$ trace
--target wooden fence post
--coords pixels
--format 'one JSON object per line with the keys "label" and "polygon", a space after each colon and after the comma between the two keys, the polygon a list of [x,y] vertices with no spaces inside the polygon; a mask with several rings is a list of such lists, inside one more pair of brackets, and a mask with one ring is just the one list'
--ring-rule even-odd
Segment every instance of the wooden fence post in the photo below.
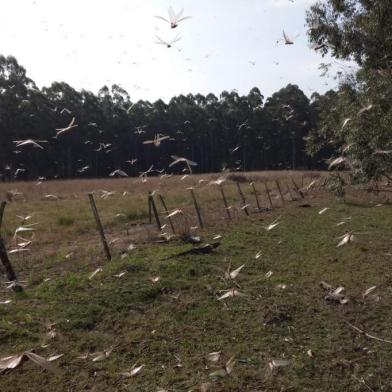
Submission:
{"label": "wooden fence post", "polygon": [[88,193],[88,195],[90,202],[91,207],[96,223],[98,232],[100,236],[103,247],[108,261],[112,260],[111,259],[111,256],[108,244],[106,240],[106,239],[104,231],[94,199],[93,193]]}
{"label": "wooden fence post", "polygon": [[296,183],[292,177],[292,182],[294,187],[296,191],[301,197],[303,199],[304,199],[304,195],[302,191],[301,191]]}
{"label": "wooden fence post", "polygon": [[173,234],[175,234],[175,229],[168,210],[164,199],[162,195],[160,194],[159,193],[159,197],[162,205],[164,209],[168,220],[172,230]]}
{"label": "wooden fence post", "polygon": [[285,206],[285,203],[282,193],[279,181],[277,180],[275,180],[277,186],[281,199],[283,206]]}
{"label": "wooden fence post", "polygon": [[259,212],[261,212],[261,209],[258,197],[257,191],[255,187],[254,182],[251,182],[250,184],[253,190],[255,196],[256,202],[258,209]]}
{"label": "wooden fence post", "polygon": [[264,182],[265,189],[269,202],[270,207],[272,210],[273,206],[271,196],[269,190],[269,189],[266,182]]}
{"label": "wooden fence post", "polygon": [[240,182],[236,181],[236,185],[240,196],[242,201],[244,212],[245,212],[247,216],[249,216],[249,212],[247,207],[246,200],[239,183]]}
{"label": "wooden fence post", "polygon": [[[3,237],[2,237],[0,233],[0,259],[5,269],[5,271],[7,279],[11,282],[15,282],[15,283],[12,287],[14,291],[21,291],[23,290],[21,286],[17,284],[17,277],[12,265],[9,259],[6,249]],[[4,211],[4,210],[6,206],[6,201],[3,201],[0,206],[0,228],[1,230]]]}
{"label": "wooden fence post", "polygon": [[155,219],[159,231],[163,230],[162,229],[162,226],[160,221],[158,212],[156,206],[153,196],[153,193],[151,192],[149,192],[149,198],[152,209]]}
{"label": "wooden fence post", "polygon": [[193,201],[194,205],[197,215],[200,226],[202,228],[204,227],[199,207],[195,194],[193,190],[193,188],[188,188],[190,191]]}
{"label": "wooden fence post", "polygon": [[152,222],[152,205],[150,195],[148,195],[148,202],[149,218],[149,224],[153,223]]}
{"label": "wooden fence post", "polygon": [[1,231],[3,218],[4,212],[6,205],[6,201],[2,201],[0,207],[0,233]]}
{"label": "wooden fence post", "polygon": [[230,208],[227,202],[224,191],[222,185],[219,185],[219,188],[221,193],[225,208],[227,215],[229,220],[231,220]]}
{"label": "wooden fence post", "polygon": [[12,287],[14,291],[21,291],[23,290],[21,286],[17,283],[17,277],[15,272],[9,259],[4,242],[3,238],[0,236],[0,258],[3,265],[5,269],[5,271],[7,278],[10,282],[15,282],[15,283]]}
{"label": "wooden fence post", "polygon": [[291,201],[294,201],[295,199],[293,195],[290,187],[288,183],[286,183],[287,189],[288,189],[288,193],[290,194]]}

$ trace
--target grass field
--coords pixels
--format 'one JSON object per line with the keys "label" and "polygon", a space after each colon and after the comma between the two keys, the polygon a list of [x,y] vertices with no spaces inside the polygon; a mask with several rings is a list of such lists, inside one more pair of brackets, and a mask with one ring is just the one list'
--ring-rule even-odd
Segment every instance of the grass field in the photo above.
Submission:
{"label": "grass field", "polygon": [[[3,228],[3,234],[11,247],[13,243],[14,230],[22,223],[18,217],[33,214],[32,219],[26,223],[38,222],[35,238],[29,258],[34,260],[33,266],[45,259],[60,258],[72,252],[76,259],[85,258],[95,258],[101,254],[99,242],[95,229],[95,223],[86,193],[93,192],[109,241],[117,240],[112,247],[114,252],[119,253],[131,243],[145,243],[157,238],[155,226],[145,225],[148,220],[148,209],[147,196],[149,191],[158,190],[165,198],[167,206],[170,211],[180,207],[187,216],[191,226],[198,225],[190,193],[186,188],[193,186],[202,211],[206,226],[225,223],[226,214],[219,189],[215,186],[208,185],[208,181],[219,178],[219,174],[215,175],[195,175],[182,180],[178,176],[162,180],[157,177],[152,177],[145,183],[138,179],[79,180],[71,181],[56,181],[44,182],[39,185],[35,183],[22,183],[0,184],[0,194],[4,200],[9,190],[16,190],[21,193],[14,202],[8,203],[5,214]],[[320,173],[276,172],[258,173],[246,173],[243,178],[255,181],[257,189],[260,194],[260,202],[264,207],[269,205],[264,188],[264,180],[271,191],[274,205],[282,205],[273,179],[280,178],[284,194],[287,193],[286,185],[294,177],[300,187],[302,182],[308,183],[314,178],[320,177]],[[228,181],[224,185],[225,194],[232,208],[231,212],[234,217],[243,214],[237,189],[234,182]],[[248,181],[240,184],[249,202],[255,205],[255,199]],[[103,189],[114,193],[109,198],[101,198]],[[47,194],[57,196],[57,200],[44,198]],[[163,213],[159,200],[156,198],[158,209]],[[162,225],[166,221],[162,217]]]}
{"label": "grass field", "polygon": [[[381,339],[392,340],[392,289],[390,224],[392,213],[389,203],[375,207],[376,201],[359,205],[352,196],[350,203],[343,203],[320,191],[308,194],[305,209],[302,200],[281,204],[273,187],[272,176],[268,178],[276,209],[247,217],[240,209],[235,185],[227,183],[226,188],[235,219],[227,222],[218,191],[199,186],[197,176],[184,185],[177,180],[160,187],[171,209],[182,208],[195,224],[191,201],[185,188],[195,183],[207,228],[197,231],[205,242],[211,242],[216,234],[222,235],[221,244],[213,254],[174,256],[192,246],[177,240],[157,244],[157,232],[153,225],[142,224],[149,218],[145,194],[158,187],[158,183],[129,185],[129,194],[122,196],[130,180],[70,183],[49,183],[43,193],[57,193],[60,200],[45,201],[28,189],[33,184],[11,184],[25,195],[26,200],[8,203],[3,228],[9,246],[18,223],[17,214],[35,213],[31,221],[39,223],[30,253],[11,256],[20,278],[28,282],[22,294],[1,289],[0,300],[12,299],[12,303],[0,305],[0,357],[30,349],[41,355],[64,354],[55,364],[60,372],[50,373],[29,362],[8,373],[0,375],[1,391],[345,391],[388,391],[392,389],[392,344],[361,335],[353,326]],[[108,199],[96,198],[110,239],[119,238],[111,247],[114,256],[111,262],[105,261],[85,194],[102,188],[118,192]],[[319,286],[322,280],[335,287],[344,286],[348,304],[324,300],[327,292]],[[339,237],[349,230],[355,231],[357,241],[338,248]],[[230,375],[212,376],[233,356],[235,363]],[[223,277],[230,262],[233,269],[245,264],[235,281]],[[244,295],[219,301],[218,297],[233,287]],[[56,338],[47,341],[45,324],[55,322]],[[121,375],[133,366],[146,365],[135,377]],[[287,360],[286,366],[272,370],[267,365],[274,360]],[[262,205],[267,203],[259,178],[255,178]],[[209,361],[206,354],[222,351],[218,362]],[[254,204],[248,183],[241,184],[248,200]],[[111,353],[99,361],[93,361],[94,355],[105,350]],[[279,217],[280,224],[268,232],[264,228]],[[364,298],[363,293],[371,286],[378,287]],[[124,253],[130,243],[136,244],[136,249]],[[324,207],[330,207],[322,216],[317,213]],[[98,268],[103,269],[92,278],[88,277]],[[113,276],[126,271],[121,278]]]}

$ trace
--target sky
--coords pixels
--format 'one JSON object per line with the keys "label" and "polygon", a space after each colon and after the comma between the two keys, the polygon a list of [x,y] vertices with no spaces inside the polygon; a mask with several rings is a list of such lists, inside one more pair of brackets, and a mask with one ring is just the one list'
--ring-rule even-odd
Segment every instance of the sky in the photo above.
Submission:
{"label": "sky", "polygon": [[[224,90],[229,91],[235,89],[241,94],[247,94],[252,87],[258,87],[265,98],[289,83],[297,84],[308,96],[314,91],[322,93],[336,86],[336,81],[320,76],[319,62],[330,62],[308,47],[304,15],[315,0],[94,0],[4,0],[0,20],[0,54],[15,56],[20,64],[26,68],[28,76],[34,80],[39,87],[48,86],[55,81],[64,81],[79,90],[83,88],[97,93],[103,85],[117,84],[127,90],[133,102],[142,99],[167,101],[175,95],[193,93],[207,94],[211,92],[218,96]],[[192,17],[173,29],[164,21],[153,16],[158,15],[168,18],[168,6],[179,12],[184,7],[184,15]],[[182,38],[170,48],[157,44],[157,36],[164,40],[171,40],[178,35]],[[294,45],[285,45],[282,41],[276,44],[283,36],[283,29],[294,41]]]}

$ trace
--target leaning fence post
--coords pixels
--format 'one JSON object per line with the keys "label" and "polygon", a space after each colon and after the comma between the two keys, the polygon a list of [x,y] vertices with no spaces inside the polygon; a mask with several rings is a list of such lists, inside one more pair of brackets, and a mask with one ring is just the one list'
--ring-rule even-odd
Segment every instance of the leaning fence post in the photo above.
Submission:
{"label": "leaning fence post", "polygon": [[280,184],[278,180],[275,180],[278,190],[278,191],[280,195],[283,206],[285,206],[285,202],[283,197],[281,189]]}
{"label": "leaning fence post", "polygon": [[249,212],[247,208],[246,200],[239,183],[240,182],[236,181],[237,188],[242,201],[243,207],[242,207],[247,215],[249,216]]}
{"label": "leaning fence post", "polygon": [[191,186],[190,188],[188,188],[191,194],[193,201],[194,205],[197,215],[199,223],[201,228],[203,228],[203,223],[201,215],[199,206],[193,189]]}
{"label": "leaning fence post", "polygon": [[88,195],[90,202],[91,208],[96,222],[97,228],[98,231],[101,238],[101,241],[108,261],[109,261],[111,260],[111,256],[108,244],[106,240],[106,239],[104,231],[94,199],[93,193],[88,193]]}
{"label": "leaning fence post", "polygon": [[162,205],[165,211],[167,219],[169,220],[169,223],[171,227],[173,234],[175,234],[175,229],[168,210],[164,199],[162,195],[160,194],[159,193],[159,197]]}
{"label": "leaning fence post", "polygon": [[154,213],[155,220],[159,231],[163,230],[162,229],[162,226],[160,221],[158,212],[156,206],[153,196],[153,193],[151,192],[149,192],[149,198],[153,213]]}
{"label": "leaning fence post", "polygon": [[256,202],[258,209],[259,212],[261,212],[261,209],[258,197],[257,191],[255,187],[254,182],[251,182],[250,184],[253,190],[255,196]]}
{"label": "leaning fence post", "polygon": [[286,184],[288,191],[289,195],[290,194],[291,201],[294,201],[295,199],[293,196],[291,189],[288,183],[286,183]]}
{"label": "leaning fence post", "polygon": [[17,278],[16,274],[8,257],[3,238],[0,235],[0,258],[5,269],[5,272],[8,280],[15,283],[12,287],[14,291],[22,291],[22,287],[21,286],[17,284]]}
{"label": "leaning fence post", "polygon": [[231,220],[230,208],[227,202],[227,201],[222,185],[219,185],[219,187],[222,197],[224,203],[225,209],[227,213],[228,219]]}
{"label": "leaning fence post", "polygon": [[266,182],[264,182],[264,184],[267,196],[269,201],[270,207],[272,210],[273,206],[271,196],[269,190],[269,189]]}
{"label": "leaning fence post", "polygon": [[4,212],[6,205],[6,201],[2,201],[0,207],[0,232],[1,230],[2,224]]}
{"label": "leaning fence post", "polygon": [[[4,242],[3,238],[0,233],[0,259],[5,269],[6,276],[9,281],[11,282],[15,282],[16,283],[12,286],[14,291],[22,291],[22,287],[21,286],[17,284],[17,277],[12,265],[9,259]],[[1,229],[4,212],[5,207],[7,202],[3,201],[0,206],[0,229]]]}
{"label": "leaning fence post", "polygon": [[296,183],[292,177],[292,182],[294,187],[296,191],[301,197],[303,199],[304,199],[304,195],[302,191],[301,191]]}

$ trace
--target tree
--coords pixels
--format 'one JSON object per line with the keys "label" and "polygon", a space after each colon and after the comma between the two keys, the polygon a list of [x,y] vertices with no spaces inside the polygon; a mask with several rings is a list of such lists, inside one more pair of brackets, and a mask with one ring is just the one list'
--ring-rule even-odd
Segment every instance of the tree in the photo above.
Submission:
{"label": "tree", "polygon": [[[310,130],[308,123],[317,121],[316,117],[312,118],[312,107],[304,94],[297,86],[289,85],[278,92],[264,102],[264,97],[257,87],[252,88],[247,95],[241,95],[235,90],[222,92],[219,98],[213,94],[190,94],[173,97],[168,104],[161,100],[152,103],[142,100],[133,103],[128,93],[120,85],[102,86],[97,95],[85,90],[77,91],[65,82],[55,82],[41,90],[27,77],[25,69],[18,64],[14,57],[0,57],[0,139],[2,150],[0,157],[0,172],[5,180],[13,180],[18,168],[18,178],[29,180],[42,176],[49,178],[104,177],[118,168],[130,175],[136,175],[153,165],[156,171],[166,170],[181,173],[182,167],[167,168],[172,155],[183,156],[197,162],[196,171],[205,172],[228,170],[252,170],[306,167],[308,159],[305,154],[303,138]],[[43,140],[43,149],[30,146],[15,149],[14,141],[25,139]],[[169,136],[158,148],[151,144],[143,144],[143,140],[153,139],[157,133]],[[56,137],[56,129],[64,127],[74,118],[77,126]]]}
{"label": "tree", "polygon": [[307,14],[307,22],[309,26],[309,36],[311,41],[324,55],[329,52],[335,57],[346,60],[353,60],[363,67],[369,69],[389,69],[392,64],[392,23],[392,12],[390,0],[322,0],[313,5]]}
{"label": "tree", "polygon": [[339,59],[355,61],[360,67],[358,72],[341,82],[340,90],[335,99],[335,105],[332,111],[331,105],[326,106],[325,114],[320,114],[321,119],[317,137],[314,132],[310,140],[313,144],[318,137],[320,144],[327,142],[335,146],[340,146],[340,152],[352,170],[355,178],[363,181],[389,174],[392,169],[392,159],[389,151],[392,147],[392,121],[392,8],[389,0],[323,0],[316,3],[307,14],[307,20],[309,27],[309,38],[315,49],[320,50],[323,56],[328,53]]}
{"label": "tree", "polygon": [[278,162],[278,168],[288,168],[295,169],[301,167],[303,168],[307,166],[306,158],[304,152],[305,148],[304,137],[308,135],[310,129],[309,124],[310,119],[309,100],[301,90],[295,85],[290,85],[273,94],[266,102],[265,107],[270,119],[270,126],[272,129],[268,136],[270,137],[269,143],[272,155],[274,154],[273,160]]}
{"label": "tree", "polygon": [[[40,111],[44,111],[46,103],[33,81],[26,76],[26,70],[19,64],[15,58],[11,56],[5,57],[1,55],[0,58],[0,143],[2,152],[0,155],[0,164],[4,171],[4,177],[10,179],[14,179],[14,173],[16,169],[21,169],[27,171],[31,171],[31,175],[35,175],[35,171],[29,163],[36,160],[37,152],[29,148],[24,155],[20,155],[20,150],[14,149],[15,145],[13,141],[26,138],[33,138],[44,130],[40,129],[41,119],[46,120]],[[24,178],[22,173],[19,178]],[[34,169],[39,169],[37,165]]]}

